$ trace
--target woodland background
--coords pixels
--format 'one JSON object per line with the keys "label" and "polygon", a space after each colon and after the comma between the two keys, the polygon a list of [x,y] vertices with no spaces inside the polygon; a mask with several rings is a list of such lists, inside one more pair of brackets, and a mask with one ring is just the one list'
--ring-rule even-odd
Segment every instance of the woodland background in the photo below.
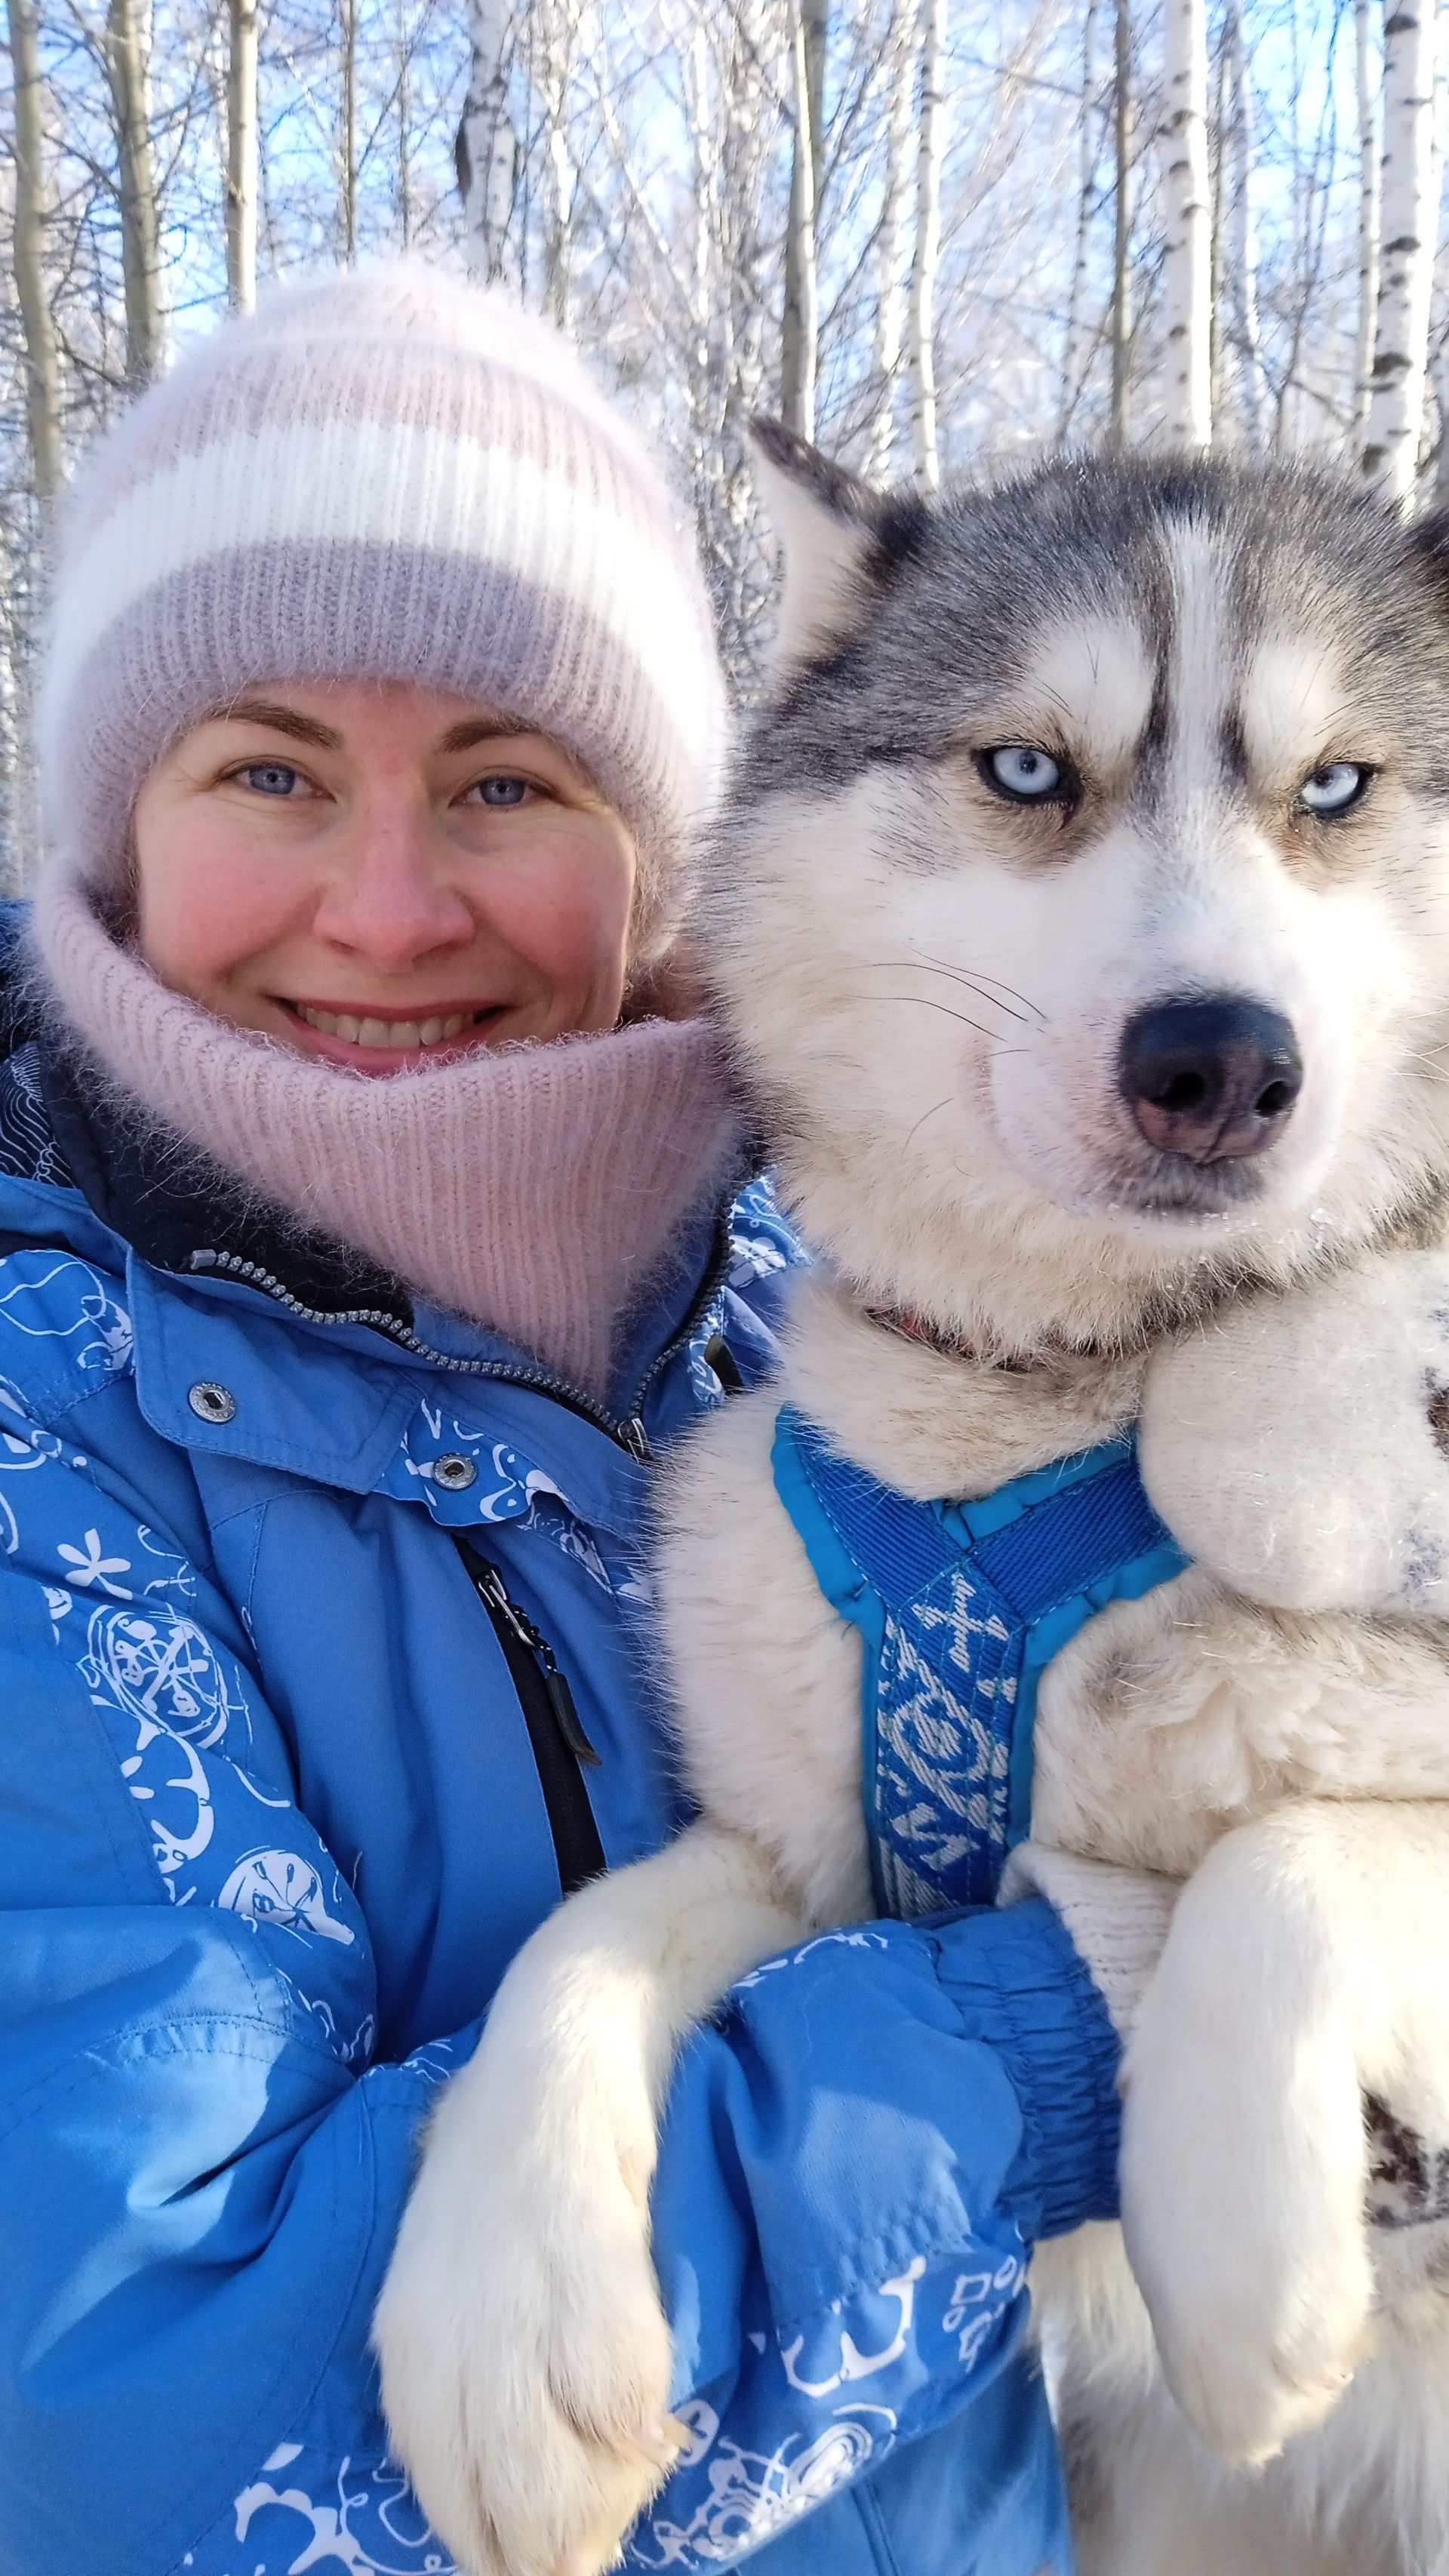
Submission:
{"label": "woodland background", "polygon": [[70,465],[113,409],[268,277],[404,248],[507,284],[568,327],[662,451],[705,561],[735,691],[753,687],[775,568],[755,519],[743,425],[769,408],[857,468],[924,482],[1083,442],[1323,450],[1414,506],[1449,489],[1449,279],[1437,276],[1448,43],[1435,0],[852,0],[4,0],[7,49],[0,61],[0,873],[18,881],[34,832],[26,721],[51,523]]}

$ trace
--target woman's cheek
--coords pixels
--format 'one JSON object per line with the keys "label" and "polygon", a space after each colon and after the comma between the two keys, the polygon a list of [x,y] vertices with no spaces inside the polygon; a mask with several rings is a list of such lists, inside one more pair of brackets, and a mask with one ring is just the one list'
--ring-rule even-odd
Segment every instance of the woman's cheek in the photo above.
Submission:
{"label": "woman's cheek", "polygon": [[254,853],[214,847],[186,852],[157,852],[154,867],[143,852],[139,873],[141,949],[148,964],[167,984],[202,999],[265,954],[285,931],[296,908],[297,890],[294,879],[257,861]]}
{"label": "woman's cheek", "polygon": [[609,831],[541,835],[517,865],[496,874],[486,909],[497,932],[554,987],[560,999],[576,999],[622,983],[633,892],[633,862]]}

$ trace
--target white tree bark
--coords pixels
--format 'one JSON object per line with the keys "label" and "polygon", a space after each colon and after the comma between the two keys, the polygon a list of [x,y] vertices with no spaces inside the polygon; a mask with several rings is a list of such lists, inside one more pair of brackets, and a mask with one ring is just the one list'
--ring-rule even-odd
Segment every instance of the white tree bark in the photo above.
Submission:
{"label": "white tree bark", "polygon": [[165,361],[165,323],[161,290],[155,160],[150,115],[148,44],[140,0],[109,0],[105,51],[118,158],[126,337],[126,373],[131,387],[140,388],[160,373]]}
{"label": "white tree bark", "polygon": [[906,170],[915,88],[915,0],[893,0],[887,44],[886,159],[877,252],[876,314],[873,353],[874,409],[867,451],[867,474],[878,482],[889,479],[893,462],[896,394],[903,347],[906,304]]}
{"label": "white tree bark", "polygon": [[1092,253],[1092,216],[1096,190],[1099,144],[1095,105],[1094,40],[1098,0],[1086,0],[1082,31],[1080,107],[1078,132],[1077,231],[1064,337],[1056,431],[1058,445],[1068,438],[1090,356],[1090,343],[1085,321]]}
{"label": "white tree bark", "polygon": [[1202,448],[1211,443],[1211,215],[1207,131],[1208,56],[1205,0],[1163,0],[1167,227],[1163,279],[1167,350],[1165,425],[1170,437],[1187,447]]}
{"label": "white tree bark", "polygon": [[1355,43],[1359,184],[1357,280],[1357,326],[1354,368],[1354,444],[1361,448],[1367,434],[1379,293],[1381,138],[1380,127],[1381,69],[1373,32],[1374,0],[1355,0]]}
{"label": "white tree bark", "polygon": [[575,204],[579,175],[570,137],[569,86],[572,57],[578,34],[578,16],[574,0],[535,0],[529,23],[536,84],[541,98],[547,179],[544,237],[545,308],[561,329],[569,326]]}
{"label": "white tree bark", "polygon": [[1434,505],[1441,510],[1449,505],[1449,365],[1446,361],[1446,353],[1441,352],[1433,371],[1433,385],[1439,432],[1433,494]]}
{"label": "white tree bark", "polygon": [[414,216],[413,149],[412,36],[409,25],[406,0],[396,0],[396,65],[398,154],[395,197],[402,248],[405,254],[412,248]]}
{"label": "white tree bark", "polygon": [[923,37],[921,55],[916,243],[910,297],[910,343],[914,463],[918,480],[929,493],[939,489],[940,473],[934,345],[934,302],[941,238],[941,175],[945,144],[946,118],[944,87],[948,0],[923,0]]}
{"label": "white tree bark", "polygon": [[1130,172],[1132,137],[1132,38],[1130,0],[1115,0],[1114,53],[1114,232],[1111,320],[1112,362],[1111,389],[1111,442],[1118,451],[1126,448],[1129,432],[1131,328],[1130,293]]}
{"label": "white tree bark", "polygon": [[13,252],[14,276],[23,332],[27,420],[35,494],[42,505],[52,501],[63,475],[57,336],[44,276],[44,153],[34,0],[8,0],[8,25],[15,108]]}
{"label": "white tree bark", "polygon": [[1237,340],[1238,371],[1244,426],[1249,444],[1257,449],[1264,441],[1266,398],[1257,285],[1258,246],[1254,202],[1256,127],[1250,56],[1244,32],[1242,0],[1234,0],[1223,34],[1227,50],[1235,163],[1229,228],[1229,259],[1238,317]]}
{"label": "white tree bark", "polygon": [[489,283],[502,277],[513,198],[517,145],[509,113],[509,76],[515,28],[513,0],[470,0],[471,71],[455,148],[459,183],[464,209],[465,244],[470,268]]}
{"label": "white tree bark", "polygon": [[256,286],[258,167],[257,81],[258,63],[257,0],[229,0],[230,35],[227,68],[227,172],[226,239],[228,298],[233,309],[247,314],[255,309]]}
{"label": "white tree bark", "polygon": [[338,141],[338,222],[340,255],[345,266],[355,265],[357,246],[357,79],[359,0],[340,0],[340,107]]}
{"label": "white tree bark", "polygon": [[825,64],[828,41],[828,0],[789,0],[792,71],[791,89],[794,122],[781,347],[781,414],[787,426],[804,439],[814,437],[818,343],[817,213],[823,165],[822,154]]}
{"label": "white tree bark", "polygon": [[1436,0],[1412,0],[1409,6],[1392,6],[1385,22],[1380,282],[1363,465],[1365,476],[1387,497],[1406,504],[1414,493],[1423,426],[1433,262],[1438,212],[1433,200]]}

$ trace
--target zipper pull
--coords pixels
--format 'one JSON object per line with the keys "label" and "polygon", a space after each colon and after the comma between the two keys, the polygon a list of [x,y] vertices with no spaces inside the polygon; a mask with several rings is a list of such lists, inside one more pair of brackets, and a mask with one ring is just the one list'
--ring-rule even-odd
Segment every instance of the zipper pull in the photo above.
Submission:
{"label": "zipper pull", "polygon": [[551,1646],[525,1612],[510,1598],[498,1569],[490,1561],[469,1552],[469,1567],[476,1588],[538,1662],[545,1689],[563,1740],[577,1762],[590,1767],[602,1767],[602,1759],[587,1736],[577,1712],[568,1681],[559,1668]]}
{"label": "zipper pull", "polygon": [[640,1463],[649,1464],[653,1462],[653,1455],[642,1418],[636,1414],[623,1424],[622,1431],[625,1444],[630,1452]]}
{"label": "zipper pull", "polygon": [[469,1551],[468,1568],[475,1587],[488,1605],[505,1618],[515,1634],[525,1643],[530,1643],[514,1605],[507,1594],[497,1570],[486,1560]]}
{"label": "zipper pull", "polygon": [[587,1767],[602,1767],[601,1757],[593,1746],[580,1721],[567,1679],[559,1669],[551,1652],[544,1646],[540,1651],[544,1682],[564,1741],[578,1762]]}
{"label": "zipper pull", "polygon": [[703,1357],[716,1376],[725,1395],[732,1396],[744,1391],[744,1377],[722,1333],[717,1330],[706,1343]]}

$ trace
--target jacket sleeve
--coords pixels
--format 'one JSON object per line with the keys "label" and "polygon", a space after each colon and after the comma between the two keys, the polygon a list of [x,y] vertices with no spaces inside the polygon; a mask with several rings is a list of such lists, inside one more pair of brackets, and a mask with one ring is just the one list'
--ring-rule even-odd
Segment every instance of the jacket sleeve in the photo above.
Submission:
{"label": "jacket sleeve", "polygon": [[1026,2273],[1035,2240],[1116,2212],[1118,2043],[1097,1991],[1051,1908],[1039,1901],[922,1925],[875,1924],[823,1937],[746,1978],[717,2024],[693,2043],[676,2075],[654,2195],[655,2256],[675,2339],[675,2410],[692,2435],[687,2455],[629,2542],[633,2568],[724,2564],[800,2518],[898,2449],[958,2418],[957,2443],[969,2456],[978,2417],[983,2467],[1001,2453],[1000,2376],[1018,2349],[1027,2319]]}

